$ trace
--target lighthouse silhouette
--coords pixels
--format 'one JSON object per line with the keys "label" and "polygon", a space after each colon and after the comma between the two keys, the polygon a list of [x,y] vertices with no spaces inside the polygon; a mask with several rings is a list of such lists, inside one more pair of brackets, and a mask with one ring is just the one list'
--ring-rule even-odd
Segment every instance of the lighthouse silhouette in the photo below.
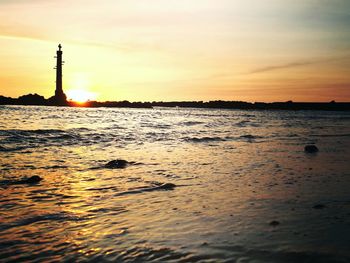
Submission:
{"label": "lighthouse silhouette", "polygon": [[50,98],[49,99],[49,103],[50,105],[61,106],[66,106],[68,105],[67,98],[64,92],[63,93],[62,82],[62,67],[64,63],[64,61],[62,61],[62,55],[63,53],[61,44],[58,44],[58,49],[56,53],[56,68],[55,66],[56,72],[56,84],[55,95]]}

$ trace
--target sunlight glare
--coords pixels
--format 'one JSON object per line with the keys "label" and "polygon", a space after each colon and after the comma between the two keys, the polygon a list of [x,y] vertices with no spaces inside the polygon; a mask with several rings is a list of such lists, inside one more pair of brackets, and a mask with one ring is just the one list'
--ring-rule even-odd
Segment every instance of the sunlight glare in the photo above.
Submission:
{"label": "sunlight glare", "polygon": [[96,93],[91,92],[79,89],[80,90],[76,89],[77,90],[69,90],[66,92],[67,94],[68,99],[80,103],[84,103],[84,102],[96,100],[97,95],[96,94]]}

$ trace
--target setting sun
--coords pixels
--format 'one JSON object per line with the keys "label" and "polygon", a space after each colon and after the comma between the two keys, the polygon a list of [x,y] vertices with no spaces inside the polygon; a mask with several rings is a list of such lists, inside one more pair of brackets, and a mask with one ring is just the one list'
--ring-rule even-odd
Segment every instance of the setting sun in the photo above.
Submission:
{"label": "setting sun", "polygon": [[89,101],[95,100],[97,96],[96,93],[91,92],[83,90],[69,90],[65,93],[67,93],[67,98],[70,100],[72,100],[79,103],[83,103]]}

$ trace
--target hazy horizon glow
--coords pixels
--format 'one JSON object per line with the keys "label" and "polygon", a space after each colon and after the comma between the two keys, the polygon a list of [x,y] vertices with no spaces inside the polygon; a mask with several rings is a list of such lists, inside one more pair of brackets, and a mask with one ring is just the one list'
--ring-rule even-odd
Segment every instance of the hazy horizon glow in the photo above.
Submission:
{"label": "hazy horizon glow", "polygon": [[78,0],[74,1],[60,0],[0,0],[0,59],[0,95],[16,97],[29,93],[37,93],[49,98],[53,95],[55,84],[54,58],[58,43],[63,44],[63,58],[66,62],[63,71],[63,87],[65,91],[78,90],[90,93],[100,101],[113,100],[147,101],[202,100],[287,101],[350,101],[350,2],[345,0],[307,0],[303,1],[287,0],[249,0],[245,1],[231,0],[147,0]]}

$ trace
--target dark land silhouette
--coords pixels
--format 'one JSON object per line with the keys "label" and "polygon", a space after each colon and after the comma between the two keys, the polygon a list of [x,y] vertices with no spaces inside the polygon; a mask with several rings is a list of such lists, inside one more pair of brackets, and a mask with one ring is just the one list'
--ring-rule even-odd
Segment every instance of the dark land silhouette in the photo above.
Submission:
{"label": "dark land silhouette", "polygon": [[165,107],[194,108],[232,109],[268,110],[272,109],[277,110],[322,110],[345,111],[350,111],[350,102],[338,102],[332,101],[328,103],[304,102],[294,102],[290,101],[284,102],[276,102],[270,103],[258,102],[252,103],[240,101],[228,101],[218,100],[205,102],[203,101],[181,101],[165,102],[161,101],[145,102],[113,101],[97,102],[99,101],[88,101],[84,103],[80,103],[72,101],[68,101],[62,86],[62,69],[64,62],[62,59],[63,53],[61,44],[59,44],[56,53],[56,84],[55,95],[47,99],[40,95],[36,94],[29,94],[21,96],[17,98],[6,97],[0,95],[0,105],[28,105],[51,106],[87,107],[105,107],[128,108],[142,108]]}
{"label": "dark land silhouette", "polygon": [[142,108],[165,107],[194,108],[228,109],[266,110],[320,110],[343,111],[350,111],[350,102],[335,102],[333,101],[328,103],[316,102],[276,102],[269,103],[259,102],[252,103],[240,101],[228,101],[218,100],[205,102],[203,101],[181,101],[165,102],[161,101],[145,102],[114,101],[99,102],[97,101],[88,101],[85,103],[78,103],[73,101],[61,100],[57,100],[54,96],[46,100],[44,97],[37,94],[29,94],[15,98],[0,96],[0,105],[27,105],[50,106],[86,107],[104,107],[127,108]]}

